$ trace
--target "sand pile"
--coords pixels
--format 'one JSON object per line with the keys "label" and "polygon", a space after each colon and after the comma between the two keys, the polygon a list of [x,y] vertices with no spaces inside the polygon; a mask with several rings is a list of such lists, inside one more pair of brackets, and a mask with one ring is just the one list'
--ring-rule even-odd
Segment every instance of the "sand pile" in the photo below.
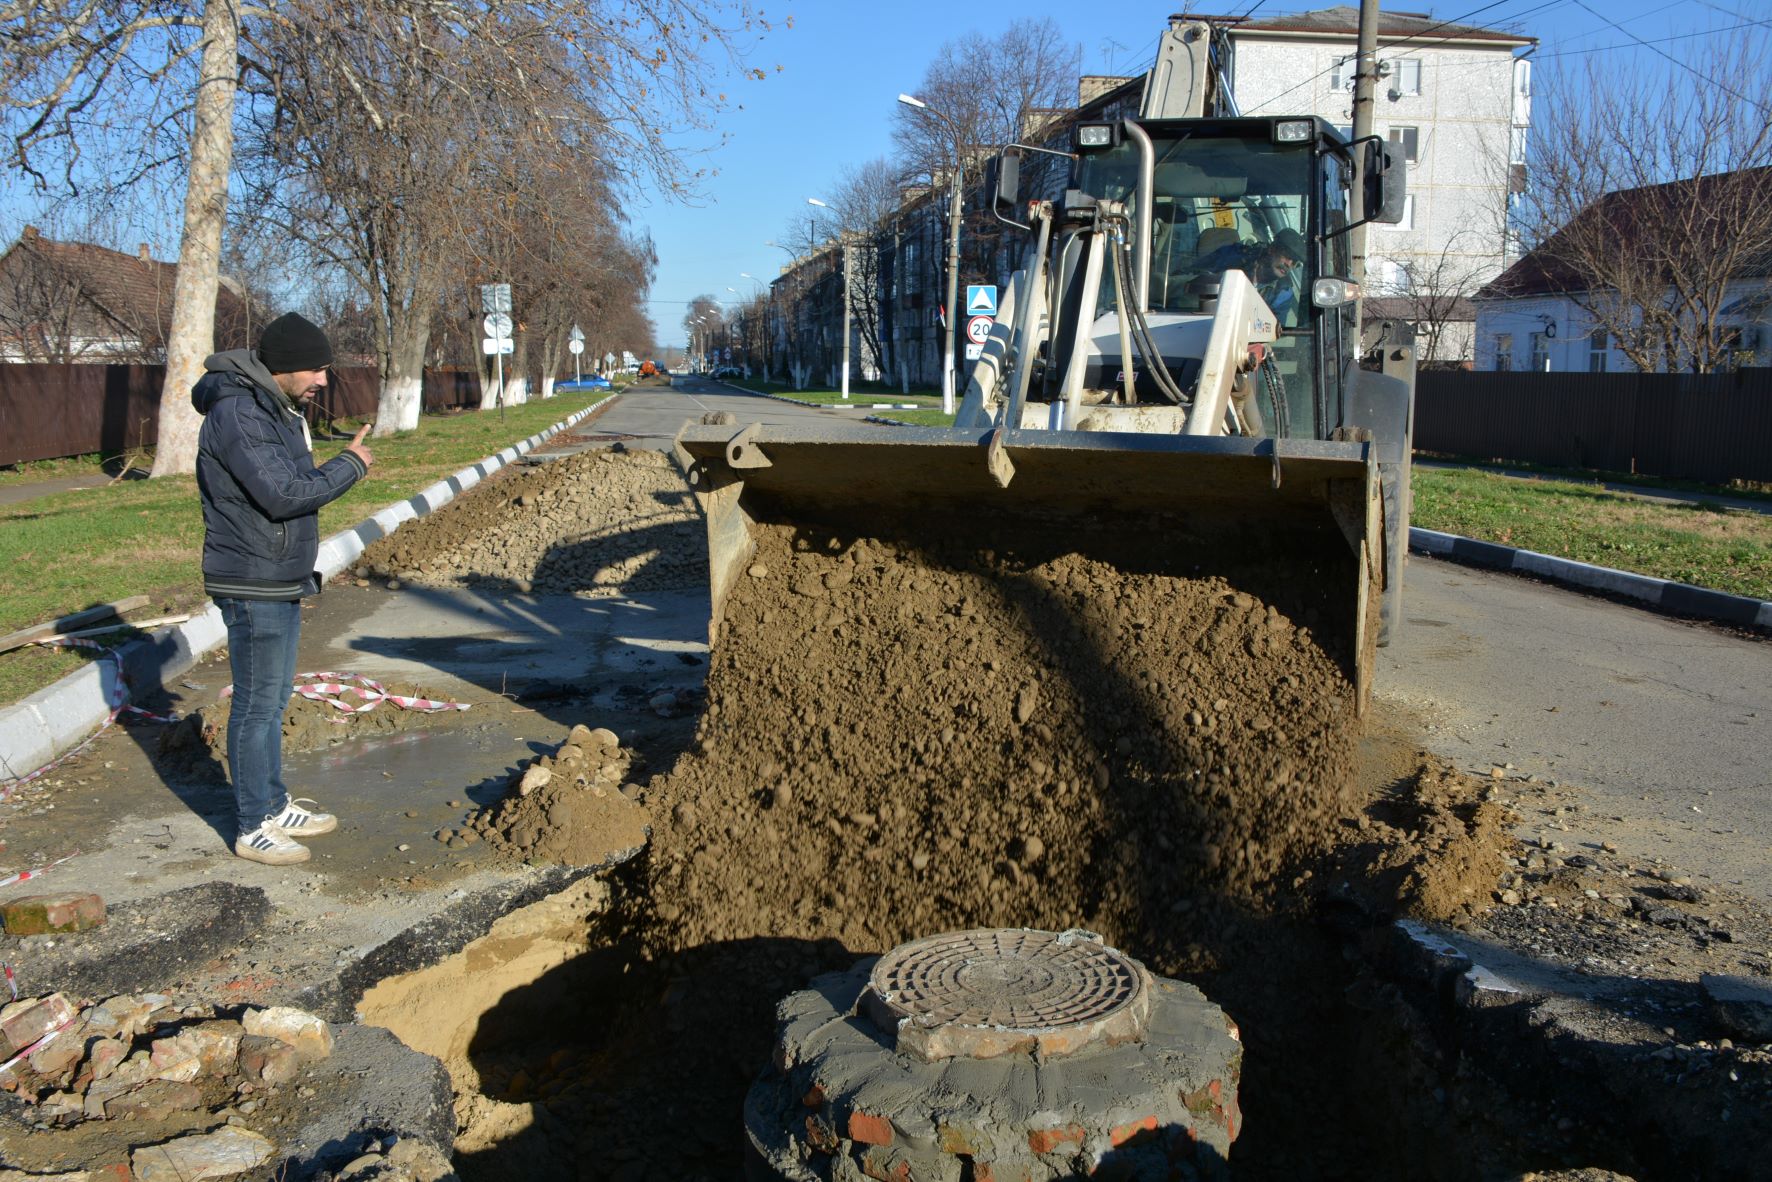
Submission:
{"label": "sand pile", "polygon": [[581,866],[599,866],[626,859],[646,842],[647,814],[629,798],[639,795],[638,786],[624,783],[634,754],[621,748],[614,732],[578,725],[552,756],[543,756],[518,768],[511,779],[507,796],[482,810],[471,822],[471,828],[499,852],[519,858]]}
{"label": "sand pile", "polygon": [[670,457],[654,451],[631,451],[619,444],[530,468],[506,469],[475,490],[427,516],[405,522],[393,534],[370,545],[352,571],[357,576],[434,587],[469,587],[492,592],[532,592],[600,597],[659,590],[703,588],[706,584],[706,546],[701,516]]}

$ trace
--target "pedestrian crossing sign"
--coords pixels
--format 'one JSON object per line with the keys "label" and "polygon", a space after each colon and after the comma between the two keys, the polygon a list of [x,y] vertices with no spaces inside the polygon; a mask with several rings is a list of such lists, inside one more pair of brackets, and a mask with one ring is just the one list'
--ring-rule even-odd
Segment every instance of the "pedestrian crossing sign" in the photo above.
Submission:
{"label": "pedestrian crossing sign", "polygon": [[995,317],[998,309],[997,289],[996,285],[967,285],[966,313],[968,317],[981,315]]}

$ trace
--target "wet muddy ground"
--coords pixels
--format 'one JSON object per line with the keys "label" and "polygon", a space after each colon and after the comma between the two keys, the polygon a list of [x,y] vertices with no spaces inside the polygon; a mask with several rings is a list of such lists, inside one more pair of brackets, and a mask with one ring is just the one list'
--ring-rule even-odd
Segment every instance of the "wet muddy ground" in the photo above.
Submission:
{"label": "wet muddy ground", "polygon": [[[435,941],[352,982],[335,1000],[447,1063],[456,1086],[457,1168],[464,1177],[735,1178],[742,1167],[739,1099],[768,1053],[773,1002],[814,975],[930,931],[981,925],[1090,926],[1166,975],[1193,980],[1240,1023],[1247,1047],[1234,1175],[1248,1178],[1514,1178],[1536,1170],[1595,1165],[1646,1178],[1748,1176],[1771,1133],[1772,1041],[1733,1034],[1696,984],[1703,972],[1767,980],[1772,931],[1757,906],[1611,849],[1519,843],[1517,828],[1566,807],[1557,790],[1502,769],[1478,777],[1419,751],[1409,718],[1384,711],[1357,725],[1327,602],[1288,580],[1271,553],[1202,565],[1186,555],[1153,561],[1138,538],[1102,533],[1081,551],[1011,534],[911,536],[884,523],[861,535],[771,526],[727,606],[703,692],[643,693],[617,703],[606,687],[582,686],[525,724],[527,747],[461,802],[427,856],[584,862],[649,826],[646,851],[614,871]],[[480,490],[366,555],[359,590],[565,587],[656,576],[663,591],[705,571],[705,543],[684,524],[680,485],[662,458],[607,451],[532,470]],[[1518,995],[1461,991],[1459,961],[1399,935],[1398,917],[1432,922],[1526,987]],[[597,550],[637,514],[648,545]]]}

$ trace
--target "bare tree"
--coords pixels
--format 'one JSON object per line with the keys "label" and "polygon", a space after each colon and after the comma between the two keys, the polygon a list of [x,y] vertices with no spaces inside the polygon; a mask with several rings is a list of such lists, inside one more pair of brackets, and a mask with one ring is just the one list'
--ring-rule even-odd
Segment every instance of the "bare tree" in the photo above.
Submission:
{"label": "bare tree", "polygon": [[[196,2],[133,0],[101,5],[85,0],[15,0],[0,7],[0,112],[10,139],[12,164],[41,190],[75,191],[84,182],[115,190],[183,164],[186,184],[183,242],[166,351],[167,374],[162,396],[153,476],[189,472],[194,468],[198,420],[187,395],[213,342],[215,304],[232,139],[240,21],[265,12],[230,0]],[[190,128],[186,144],[180,146],[178,128],[188,119]]]}
{"label": "bare tree", "polygon": [[[120,143],[132,150],[103,171],[112,184],[126,185],[165,167],[183,167],[187,180],[183,241],[154,474],[190,471],[194,463],[196,421],[186,395],[213,340],[213,310],[232,150],[240,38],[261,37],[248,61],[262,72],[285,66],[327,66],[338,71],[331,115],[371,126],[382,120],[380,81],[403,65],[431,64],[471,34],[481,55],[509,69],[455,77],[460,98],[478,97],[479,83],[492,78],[518,120],[555,121],[532,96],[590,98],[599,117],[589,125],[630,168],[671,193],[693,187],[701,174],[682,167],[670,132],[710,126],[726,97],[709,93],[704,80],[720,53],[739,61],[743,40],[767,27],[744,0],[495,0],[399,0],[363,6],[336,0],[282,0],[273,7],[249,7],[236,0],[3,0],[0,4],[0,112],[17,169],[45,190],[52,187],[50,163],[61,165],[60,186],[70,190]],[[384,345],[389,358],[422,355],[429,308],[418,304],[435,293],[401,267],[375,294],[386,312],[389,297],[405,300],[408,314],[389,320]],[[530,67],[538,27],[549,32],[543,55],[572,65],[544,88]],[[417,399],[409,375],[389,372],[395,384],[395,423]],[[401,36],[376,36],[347,47],[338,32],[400,26]],[[418,49],[418,62],[397,63],[388,51]],[[190,127],[187,151],[174,138],[187,119]],[[567,140],[578,131],[555,122],[552,133]],[[281,77],[266,82],[278,99]],[[397,219],[381,218],[382,234]]]}
{"label": "bare tree", "polygon": [[1737,329],[1725,319],[1725,309],[1767,285],[1772,266],[1772,102],[1772,64],[1765,35],[1711,43],[1700,68],[1621,72],[1591,63],[1584,79],[1570,84],[1583,101],[1558,103],[1554,88],[1547,96],[1561,117],[1536,128],[1531,155],[1531,190],[1522,221],[1522,235],[1534,251],[1511,278],[1531,290],[1563,292],[1584,310],[1638,369],[1707,372],[1731,363]]}
{"label": "bare tree", "polygon": [[851,318],[861,336],[864,368],[884,369],[884,357],[879,332],[881,318],[882,280],[881,254],[876,242],[896,213],[902,200],[898,169],[882,157],[845,169],[833,191],[831,208],[846,249],[849,270],[848,291]]}
{"label": "bare tree", "polygon": [[[728,6],[663,0],[620,8],[592,0],[519,0],[489,5],[457,0],[394,0],[371,8],[343,0],[313,0],[307,23],[289,26],[278,57],[281,101],[255,142],[282,167],[266,176],[264,210],[275,210],[281,231],[301,239],[316,259],[347,267],[378,311],[384,378],[378,432],[414,427],[430,322],[451,267],[464,267],[484,280],[513,282],[521,266],[559,254],[535,209],[569,190],[562,177],[610,178],[619,170],[679,194],[692,178],[663,133],[704,124],[723,99],[703,93],[700,80],[722,54],[737,58],[741,36],[758,25],[741,6],[736,24],[721,24]],[[606,188],[573,199],[608,205]],[[529,364],[521,355],[512,359],[520,375]]]}
{"label": "bare tree", "polygon": [[893,137],[903,164],[914,174],[944,176],[954,165],[970,166],[979,156],[1031,137],[1073,106],[1081,48],[1065,43],[1056,22],[1046,19],[1016,21],[995,39],[972,36],[945,43],[925,73],[916,95],[926,107],[902,106],[896,110]]}

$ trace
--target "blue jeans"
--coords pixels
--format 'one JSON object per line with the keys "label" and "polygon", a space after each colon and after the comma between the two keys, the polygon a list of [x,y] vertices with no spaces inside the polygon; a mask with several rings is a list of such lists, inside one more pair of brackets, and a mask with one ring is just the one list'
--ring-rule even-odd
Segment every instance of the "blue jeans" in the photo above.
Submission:
{"label": "blue jeans", "polygon": [[267,817],[281,812],[288,794],[282,775],[281,728],[295,676],[300,623],[300,601],[274,601],[222,598],[217,600],[228,630],[229,655],[234,691],[227,736],[229,768],[235,794],[237,836],[257,829]]}

